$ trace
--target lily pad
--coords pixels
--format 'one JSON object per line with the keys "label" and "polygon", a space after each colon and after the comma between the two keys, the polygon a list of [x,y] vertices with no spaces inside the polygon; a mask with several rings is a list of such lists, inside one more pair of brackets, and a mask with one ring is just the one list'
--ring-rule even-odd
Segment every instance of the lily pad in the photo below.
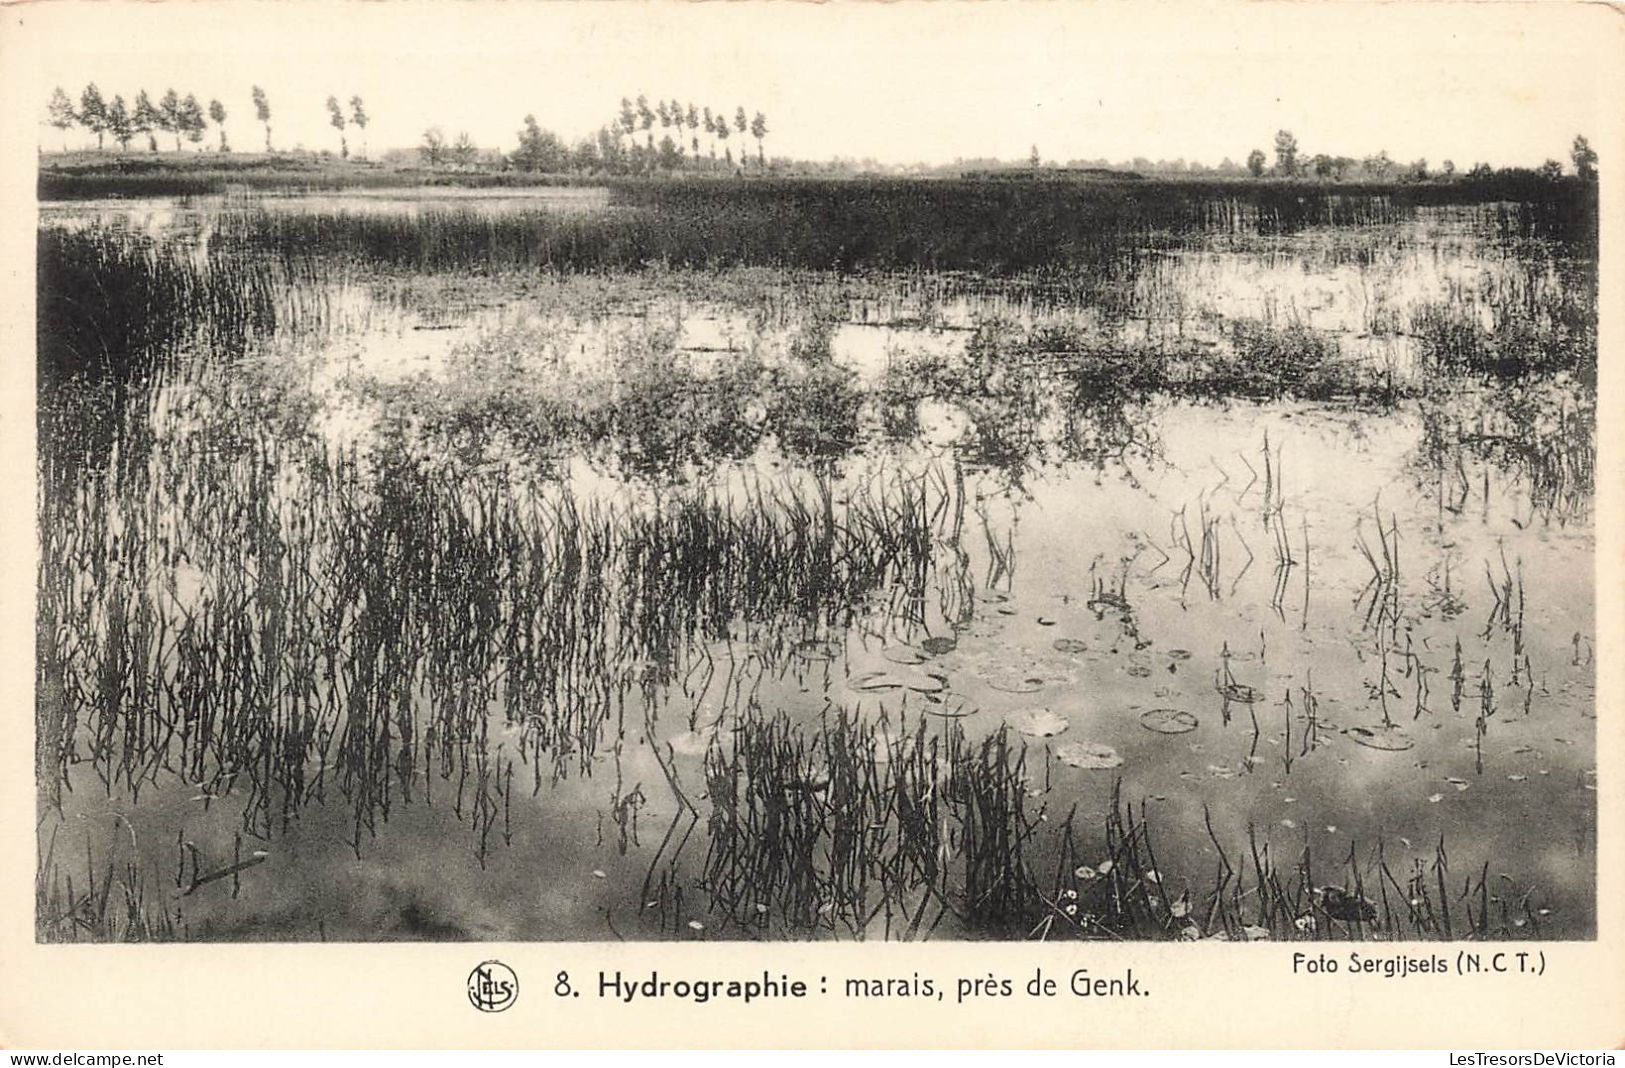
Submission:
{"label": "lily pad", "polygon": [[1191,656],[1190,651],[1180,648],[1172,648],[1167,651],[1168,658],[1180,661],[1189,660]]}
{"label": "lily pad", "polygon": [[1039,737],[1052,737],[1065,731],[1069,725],[1066,719],[1047,708],[1033,707],[1016,710],[1006,715],[1005,722],[1024,735]]}
{"label": "lily pad", "polygon": [[1141,725],[1147,729],[1157,733],[1170,735],[1187,733],[1196,729],[1198,725],[1197,717],[1188,711],[1166,708],[1158,708],[1142,713],[1140,717]]}
{"label": "lily pad", "polygon": [[860,692],[873,693],[893,691],[902,688],[902,684],[895,675],[889,672],[881,671],[873,671],[854,676],[848,683],[849,688]]}
{"label": "lily pad", "polygon": [[1044,679],[1032,674],[1006,669],[989,672],[984,677],[988,685],[994,689],[1010,693],[1030,693],[1038,691],[1045,683]]}
{"label": "lily pad", "polygon": [[1062,653],[1071,655],[1080,654],[1087,651],[1088,645],[1080,639],[1068,637],[1055,639],[1052,645],[1055,650]]}
{"label": "lily pad", "polygon": [[1256,703],[1259,699],[1258,692],[1252,687],[1246,684],[1230,682],[1221,684],[1216,687],[1221,696],[1227,701],[1249,704]]}
{"label": "lily pad", "polygon": [[881,653],[883,658],[893,663],[904,665],[913,665],[921,663],[926,659],[925,654],[919,649],[913,646],[905,645],[886,646]]}
{"label": "lily pad", "polygon": [[1415,741],[1397,728],[1369,728],[1356,726],[1343,729],[1343,733],[1359,745],[1380,751],[1395,752],[1406,751],[1414,747]]}
{"label": "lily pad", "polygon": [[1086,770],[1106,770],[1122,766],[1124,762],[1123,758],[1110,746],[1098,743],[1072,743],[1058,746],[1055,751],[1056,758],[1068,766]]}
{"label": "lily pad", "polygon": [[914,692],[925,694],[939,694],[948,688],[948,676],[933,672],[916,671],[908,674],[904,679],[904,687]]}
{"label": "lily pad", "polygon": [[941,655],[952,651],[958,646],[955,638],[944,636],[933,636],[925,639],[920,644],[921,649],[925,652],[932,655]]}
{"label": "lily pad", "polygon": [[948,680],[944,675],[924,671],[903,669],[895,671],[873,672],[854,677],[849,684],[851,689],[865,693],[878,693],[904,689],[923,694],[938,694],[947,688]]}

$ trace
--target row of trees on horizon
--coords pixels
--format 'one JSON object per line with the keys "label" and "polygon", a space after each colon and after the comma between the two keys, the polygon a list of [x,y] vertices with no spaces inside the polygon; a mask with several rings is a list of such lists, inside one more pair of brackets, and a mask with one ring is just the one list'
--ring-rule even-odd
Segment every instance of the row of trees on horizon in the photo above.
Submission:
{"label": "row of trees on horizon", "polygon": [[[642,93],[635,98],[622,97],[618,114],[592,134],[569,146],[554,132],[540,127],[533,115],[527,115],[519,135],[519,146],[508,161],[519,170],[539,172],[585,171],[616,174],[644,174],[682,170],[730,170],[749,165],[749,152],[743,140],[748,136],[756,141],[756,168],[767,170],[764,142],[769,130],[765,114],[759,110],[750,115],[742,104],[736,107],[730,117],[726,110],[674,99],[651,102]],[[740,141],[737,160],[730,142],[733,137]],[[655,141],[655,123],[662,129],[659,141]],[[702,152],[702,130],[706,147]]]}
{"label": "row of trees on horizon", "polygon": [[[167,90],[155,106],[145,88],[138,92],[132,107],[120,94],[107,101],[94,81],[82,91],[77,106],[60,86],[54,90],[47,105],[47,123],[65,134],[77,126],[96,136],[98,150],[104,150],[109,136],[126,150],[136,138],[146,137],[148,151],[158,151],[157,134],[164,133],[174,136],[176,152],[181,150],[183,139],[200,148],[211,121],[218,132],[218,152],[227,153],[231,151],[225,128],[228,112],[220,100],[211,98],[206,111],[194,94],[188,92],[183,99],[173,87]],[[348,158],[349,150],[346,128],[354,126],[364,135],[370,120],[360,95],[351,96],[347,111],[336,96],[327,97],[328,123],[339,132],[341,156]],[[270,98],[260,86],[254,85],[251,94],[256,119],[264,128],[266,153],[273,152]]]}
{"label": "row of trees on horizon", "polygon": [[[755,166],[766,170],[765,139],[769,131],[766,114],[737,106],[732,113],[675,98],[650,102],[646,94],[621,99],[619,113],[592,135],[570,145],[527,114],[515,150],[505,156],[480,151],[466,131],[449,140],[441,126],[426,129],[416,152],[429,166],[491,164],[539,173],[585,170],[621,174],[643,174],[687,168],[734,169],[750,163],[745,138],[755,139]],[[194,94],[169,89],[155,106],[144,88],[130,106],[120,94],[108,101],[93,81],[81,93],[77,104],[58,86],[47,104],[47,123],[64,134],[79,127],[95,136],[98,150],[105,150],[108,137],[127,151],[132,141],[146,137],[148,151],[158,151],[158,133],[172,134],[178,152],[184,139],[200,149],[211,121],[218,133],[218,152],[231,152],[226,130],[227,111],[221,100],[211,99],[206,110]],[[328,124],[338,133],[340,158],[350,156],[348,129],[360,130],[362,138],[362,156],[366,155],[365,131],[371,121],[361,96],[352,96],[346,108],[334,94],[325,101]],[[251,88],[256,119],[264,128],[265,152],[274,152],[270,102],[263,88]],[[737,159],[731,139],[740,141]],[[661,131],[660,141],[654,140],[657,122]],[[702,130],[708,153],[702,154]]]}
{"label": "row of trees on horizon", "polygon": [[[568,145],[555,131],[542,127],[533,114],[525,116],[516,149],[505,156],[481,151],[465,131],[450,140],[441,126],[425,129],[417,150],[422,162],[430,166],[502,166],[533,173],[566,173],[647,174],[680,170],[731,170],[751,164],[747,147],[742,143],[736,160],[730,138],[755,138],[755,167],[764,172],[768,166],[764,143],[769,130],[764,112],[749,114],[742,104],[729,116],[726,111],[673,99],[651,103],[643,93],[635,98],[622,97],[619,113],[592,134]],[[655,139],[655,123],[662,129],[658,143]]]}
{"label": "row of trees on horizon", "polygon": [[[764,145],[769,129],[765,113],[736,106],[732,112],[674,98],[653,103],[643,94],[621,98],[619,110],[593,134],[571,144],[527,114],[512,152],[482,151],[465,131],[450,139],[438,125],[423,131],[416,158],[427,165],[511,169],[537,173],[589,173],[642,175],[685,171],[732,171],[752,165],[746,137],[755,139],[755,167],[764,173],[769,167]],[[1404,164],[1383,151],[1360,158],[1303,151],[1292,131],[1281,129],[1273,138],[1273,162],[1263,149],[1253,148],[1241,166],[1228,159],[1214,167],[1183,161],[1068,161],[1066,169],[1168,174],[1388,182],[1487,178],[1499,172],[1483,161],[1460,173],[1449,158],[1434,167],[1424,157]],[[58,86],[47,104],[47,124],[65,133],[78,126],[95,136],[98,150],[105,150],[109,136],[123,149],[144,136],[149,151],[158,151],[158,134],[172,135],[177,152],[185,140],[200,150],[212,122],[221,154],[231,152],[226,130],[227,110],[220,100],[211,98],[206,108],[194,94],[168,89],[155,105],[145,88],[128,105],[121,94],[107,100],[93,81],[81,93],[77,104]],[[1006,170],[1021,165],[991,159],[956,162],[942,167],[895,167],[868,161],[787,164],[791,169],[813,173],[947,173],[969,169]],[[328,124],[337,132],[340,158],[350,157],[349,130],[360,131],[362,157],[367,155],[366,130],[371,120],[360,95],[351,96],[346,107],[332,94],[325,101]],[[1585,180],[1596,179],[1598,155],[1583,135],[1577,135],[1570,150],[1572,173]],[[256,84],[250,93],[256,120],[263,126],[265,151],[274,153],[271,104],[264,90]],[[1550,158],[1533,170],[1503,167],[1500,173],[1519,172],[1550,179],[1564,174],[1563,164]],[[1026,164],[1031,169],[1052,168],[1034,145]],[[399,163],[401,152],[386,153]]]}
{"label": "row of trees on horizon", "polygon": [[[1398,179],[1422,181],[1437,177],[1450,178],[1458,172],[1454,161],[1446,159],[1433,171],[1424,157],[1403,165],[1391,159],[1385,150],[1362,159],[1324,154],[1309,155],[1301,150],[1294,134],[1283,128],[1277,132],[1273,142],[1274,160],[1273,168],[1262,149],[1253,149],[1247,158],[1247,172],[1256,178],[1265,177],[1266,171],[1276,177],[1313,177],[1326,180],[1341,181],[1351,176],[1377,181]],[[1577,135],[1571,147],[1570,157],[1575,175],[1588,181],[1596,178],[1597,155],[1583,135]],[[1535,171],[1543,178],[1558,178],[1563,172],[1562,163],[1549,158]],[[1488,163],[1479,162],[1466,172],[1468,178],[1487,178],[1496,172]]]}

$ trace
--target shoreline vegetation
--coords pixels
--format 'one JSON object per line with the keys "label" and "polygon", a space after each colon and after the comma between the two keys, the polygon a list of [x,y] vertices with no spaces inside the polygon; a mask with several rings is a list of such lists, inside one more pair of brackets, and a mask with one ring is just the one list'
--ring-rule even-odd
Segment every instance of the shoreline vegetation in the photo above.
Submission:
{"label": "shoreline vegetation", "polygon": [[501,167],[455,167],[408,161],[390,163],[326,158],[318,154],[264,153],[217,154],[150,152],[59,151],[41,153],[36,192],[45,201],[151,196],[212,196],[237,191],[292,194],[364,190],[455,189],[486,190],[591,187],[622,191],[671,185],[753,184],[782,185],[829,183],[840,188],[967,182],[1121,189],[1128,196],[1150,198],[1169,193],[1196,198],[1223,196],[1277,200],[1285,196],[1389,197],[1404,205],[1481,204],[1502,201],[1570,203],[1570,212],[1589,201],[1594,215],[1597,183],[1577,176],[1525,168],[1484,169],[1424,177],[1316,177],[1307,175],[1138,172],[1103,168],[943,167],[930,173],[906,175],[858,171],[834,173],[790,165],[762,171],[678,171],[667,174],[631,175],[593,169],[547,172]]}

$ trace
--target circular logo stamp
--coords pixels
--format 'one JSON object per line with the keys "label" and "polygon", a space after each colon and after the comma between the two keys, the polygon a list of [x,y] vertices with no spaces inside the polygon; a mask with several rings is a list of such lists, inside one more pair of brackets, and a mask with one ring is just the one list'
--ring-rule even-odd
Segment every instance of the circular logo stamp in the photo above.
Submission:
{"label": "circular logo stamp", "polygon": [[512,1006],[517,999],[519,991],[517,976],[511,968],[497,960],[488,960],[477,965],[469,975],[467,982],[467,993],[470,1003],[482,1012],[501,1012]]}

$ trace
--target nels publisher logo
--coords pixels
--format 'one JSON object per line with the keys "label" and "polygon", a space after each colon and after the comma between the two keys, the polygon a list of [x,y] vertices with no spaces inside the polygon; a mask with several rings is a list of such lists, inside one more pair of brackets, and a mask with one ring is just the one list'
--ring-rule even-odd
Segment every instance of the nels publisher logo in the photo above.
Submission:
{"label": "nels publisher logo", "polygon": [[517,977],[511,968],[496,960],[488,960],[476,966],[469,975],[467,982],[467,994],[472,1006],[484,1012],[501,1012],[512,1006],[517,999],[519,988]]}

